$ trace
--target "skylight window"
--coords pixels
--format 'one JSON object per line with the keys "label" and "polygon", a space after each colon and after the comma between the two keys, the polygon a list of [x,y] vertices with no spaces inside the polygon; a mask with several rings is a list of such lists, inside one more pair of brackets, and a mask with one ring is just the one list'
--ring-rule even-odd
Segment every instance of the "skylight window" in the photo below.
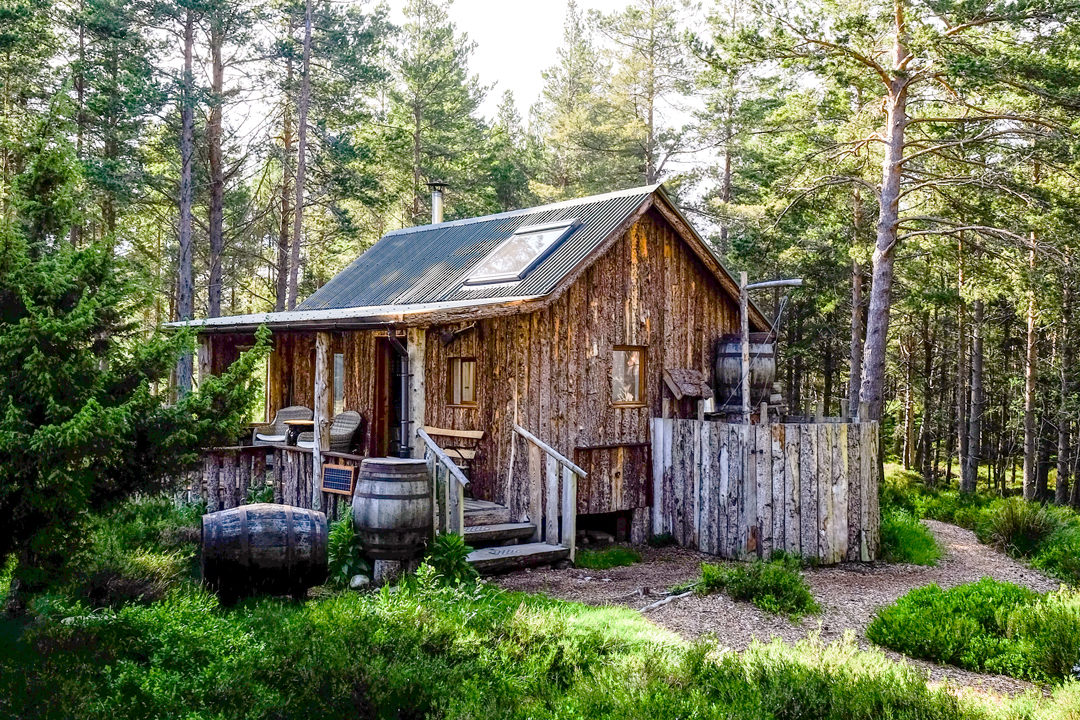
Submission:
{"label": "skylight window", "polygon": [[512,282],[520,280],[552,250],[558,242],[568,235],[575,221],[568,220],[543,225],[523,226],[492,250],[474,269],[465,281],[465,285],[470,285]]}

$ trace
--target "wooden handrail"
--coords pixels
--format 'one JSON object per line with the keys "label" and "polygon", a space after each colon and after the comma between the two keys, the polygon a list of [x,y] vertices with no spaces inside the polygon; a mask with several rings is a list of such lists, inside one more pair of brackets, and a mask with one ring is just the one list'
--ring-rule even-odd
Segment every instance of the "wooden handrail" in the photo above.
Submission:
{"label": "wooden handrail", "polygon": [[515,423],[514,430],[523,437],[534,444],[550,456],[554,458],[562,465],[570,469],[576,474],[583,478],[587,478],[588,474],[582,469],[560,453],[528,431]]}
{"label": "wooden handrail", "polygon": [[469,481],[461,471],[459,467],[455,464],[428,434],[423,428],[417,428],[417,436],[424,441],[426,446],[439,461],[458,482],[463,487],[469,486]]}

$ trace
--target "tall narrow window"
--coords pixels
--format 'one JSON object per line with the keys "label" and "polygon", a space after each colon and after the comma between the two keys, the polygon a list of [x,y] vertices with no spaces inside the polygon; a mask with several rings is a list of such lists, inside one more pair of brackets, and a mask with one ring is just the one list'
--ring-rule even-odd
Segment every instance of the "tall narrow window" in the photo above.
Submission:
{"label": "tall narrow window", "polygon": [[456,357],[449,359],[449,371],[448,404],[455,406],[476,406],[476,358],[462,358]]}
{"label": "tall narrow window", "polygon": [[344,358],[344,354],[340,353],[333,354],[333,414],[336,415],[344,411],[345,366]]}
{"label": "tall narrow window", "polygon": [[612,403],[617,406],[629,407],[636,406],[643,406],[645,402],[645,348],[636,346],[616,346],[613,351],[612,364]]}

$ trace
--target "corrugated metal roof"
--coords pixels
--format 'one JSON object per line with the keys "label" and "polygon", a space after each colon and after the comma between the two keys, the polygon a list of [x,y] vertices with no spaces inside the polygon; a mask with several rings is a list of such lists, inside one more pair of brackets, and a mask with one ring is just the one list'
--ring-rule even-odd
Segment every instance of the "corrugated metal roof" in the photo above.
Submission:
{"label": "corrugated metal roof", "polygon": [[[375,306],[389,306],[547,295],[624,221],[637,210],[658,187],[654,185],[495,215],[403,229],[389,233],[300,305],[297,311]],[[570,219],[576,220],[576,228],[519,282],[463,287],[463,281],[469,273],[496,245],[510,236],[520,227]]]}

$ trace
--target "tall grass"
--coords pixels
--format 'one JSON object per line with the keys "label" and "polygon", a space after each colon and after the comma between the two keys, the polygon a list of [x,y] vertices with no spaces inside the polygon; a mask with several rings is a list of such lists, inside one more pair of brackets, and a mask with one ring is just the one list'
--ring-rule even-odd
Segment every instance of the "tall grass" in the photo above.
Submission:
{"label": "tall grass", "polygon": [[907,563],[919,565],[936,565],[943,552],[932,532],[908,511],[893,507],[882,508],[880,544],[882,558],[887,562],[898,563]]}

